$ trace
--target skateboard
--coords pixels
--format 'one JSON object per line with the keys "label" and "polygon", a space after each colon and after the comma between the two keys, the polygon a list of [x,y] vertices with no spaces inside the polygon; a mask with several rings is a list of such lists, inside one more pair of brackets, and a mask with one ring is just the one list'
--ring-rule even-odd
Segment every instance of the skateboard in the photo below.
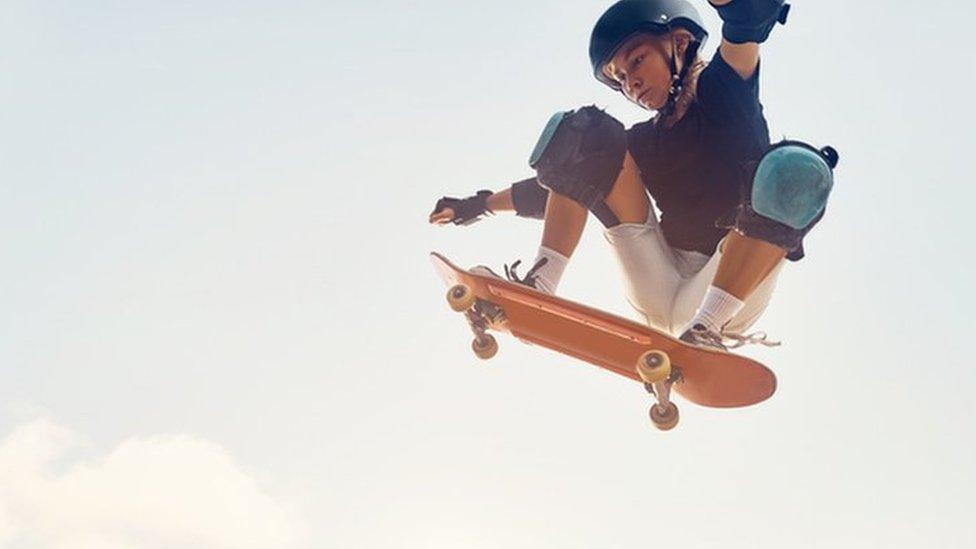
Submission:
{"label": "skateboard", "polygon": [[451,309],[464,315],[475,336],[470,346],[478,358],[489,359],[497,353],[498,341],[487,331],[506,332],[525,342],[547,348],[592,364],[641,383],[656,400],[650,409],[650,420],[657,429],[668,430],[677,425],[679,418],[678,408],[670,398],[672,390],[690,402],[707,407],[730,408],[750,406],[768,399],[776,391],[776,378],[773,372],[755,360],[720,350],[690,345],[663,331],[498,277],[460,268],[435,251],[430,257],[437,272],[448,287],[447,300]]}

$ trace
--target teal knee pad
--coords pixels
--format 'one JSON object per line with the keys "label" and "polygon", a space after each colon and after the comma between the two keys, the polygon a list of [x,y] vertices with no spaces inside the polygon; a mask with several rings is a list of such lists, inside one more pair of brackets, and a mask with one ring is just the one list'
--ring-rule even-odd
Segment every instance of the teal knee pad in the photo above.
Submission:
{"label": "teal knee pad", "polygon": [[556,134],[557,130],[564,119],[574,111],[563,111],[556,113],[549,119],[532,152],[529,161],[529,165],[534,168],[540,161],[543,155]]}
{"label": "teal knee pad", "polygon": [[751,196],[751,208],[760,215],[796,229],[803,229],[816,219],[824,209],[833,184],[833,169],[836,165],[838,156],[834,148],[828,147],[818,150],[803,142],[785,141],[776,145],[763,156],[755,171]]}

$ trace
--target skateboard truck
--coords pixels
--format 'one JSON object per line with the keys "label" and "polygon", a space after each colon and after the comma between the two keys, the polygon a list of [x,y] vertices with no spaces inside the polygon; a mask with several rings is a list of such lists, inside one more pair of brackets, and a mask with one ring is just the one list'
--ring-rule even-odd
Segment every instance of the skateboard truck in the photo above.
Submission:
{"label": "skateboard truck", "polygon": [[488,302],[477,298],[472,290],[464,284],[458,284],[453,286],[448,290],[447,299],[451,308],[458,312],[463,312],[474,335],[471,346],[473,351],[477,357],[486,360],[491,358],[498,352],[498,344],[496,339],[487,332],[489,325],[504,322],[504,313],[502,309]]}
{"label": "skateboard truck", "polygon": [[671,386],[681,378],[681,369],[671,365],[669,356],[663,351],[653,349],[643,353],[637,361],[636,370],[638,374],[643,381],[645,389],[656,398],[657,402],[651,406],[649,412],[650,418],[655,427],[661,430],[669,430],[677,425],[679,418],[678,408],[670,399]]}
{"label": "skateboard truck", "polygon": [[475,355],[484,360],[492,358],[498,352],[498,344],[496,339],[491,335],[487,333],[488,321],[473,308],[465,312],[465,316],[471,329],[475,336],[471,345]]}

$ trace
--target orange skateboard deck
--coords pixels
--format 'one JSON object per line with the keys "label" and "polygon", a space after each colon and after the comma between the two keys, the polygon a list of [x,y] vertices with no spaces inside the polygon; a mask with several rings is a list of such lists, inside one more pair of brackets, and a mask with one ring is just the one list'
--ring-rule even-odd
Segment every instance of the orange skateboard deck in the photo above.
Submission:
{"label": "orange skateboard deck", "polygon": [[[440,254],[432,253],[431,258],[437,272],[449,288],[448,299],[452,307],[465,314],[475,334],[472,346],[479,356],[490,359],[498,344],[487,331],[507,332],[520,339],[593,364],[620,375],[645,384],[650,392],[654,386],[659,398],[671,388],[686,400],[703,406],[724,408],[749,406],[767,400],[776,391],[776,377],[772,371],[753,359],[719,350],[689,345],[666,333],[639,323],[565,299],[546,294],[529,287],[485,274],[474,273],[456,266]],[[648,351],[663,353],[671,366],[666,382],[650,383],[636,370],[639,362]]]}

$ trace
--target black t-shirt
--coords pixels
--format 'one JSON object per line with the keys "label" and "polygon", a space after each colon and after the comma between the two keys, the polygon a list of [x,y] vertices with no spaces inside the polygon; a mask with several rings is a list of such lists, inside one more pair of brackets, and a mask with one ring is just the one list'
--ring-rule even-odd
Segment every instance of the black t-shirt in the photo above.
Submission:
{"label": "black t-shirt", "polygon": [[747,162],[758,160],[770,144],[768,128],[759,99],[759,69],[747,80],[743,80],[722,58],[720,52],[716,53],[699,75],[696,96],[681,119],[671,129],[657,124],[655,120],[636,124],[628,130],[628,147],[640,170],[642,179],[661,212],[660,221],[665,238],[672,247],[713,255],[718,243],[727,233],[728,229],[716,227],[716,221],[730,213],[739,203]]}

